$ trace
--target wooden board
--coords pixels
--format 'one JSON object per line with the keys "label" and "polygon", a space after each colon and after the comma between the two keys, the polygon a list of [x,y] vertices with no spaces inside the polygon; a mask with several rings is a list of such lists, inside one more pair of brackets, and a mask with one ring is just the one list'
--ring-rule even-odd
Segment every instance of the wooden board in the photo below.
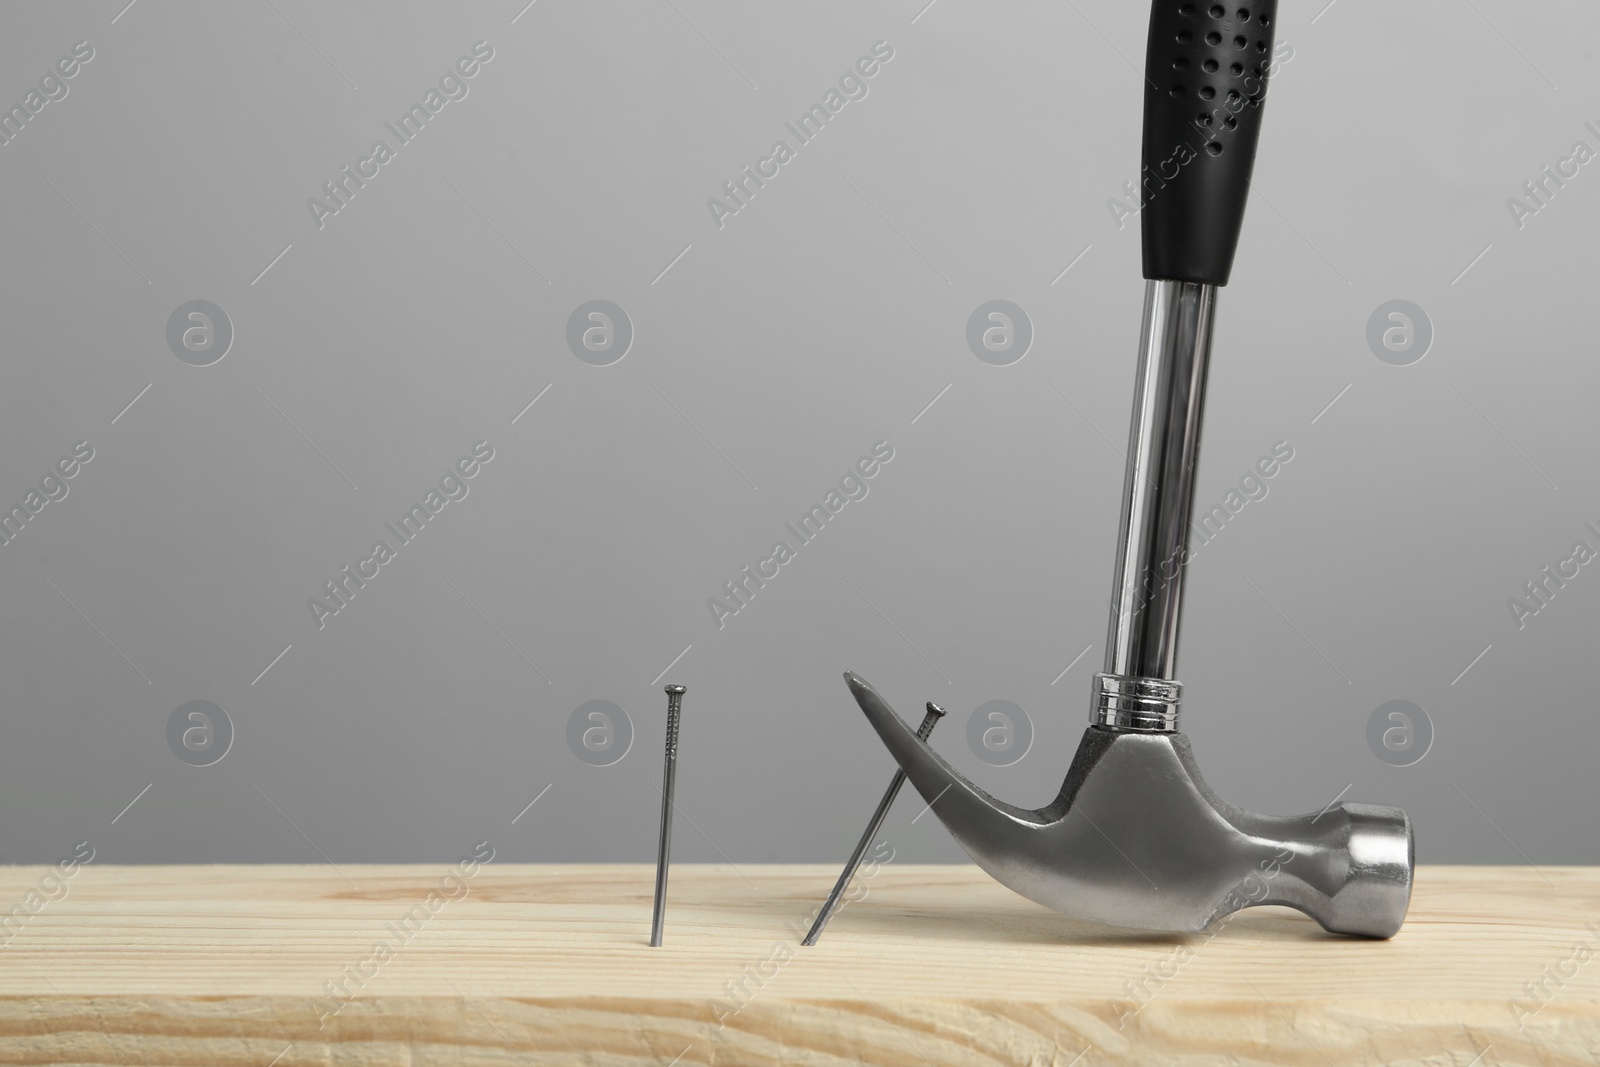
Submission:
{"label": "wooden board", "polygon": [[1390,943],[1333,938],[1293,912],[1259,908],[1193,938],[1130,937],[1076,924],[1009,893],[972,867],[883,865],[863,879],[816,949],[796,944],[837,871],[822,866],[674,866],[665,948],[647,947],[653,868],[643,865],[514,866],[488,863],[469,874],[444,866],[81,867],[67,880],[39,868],[0,868],[0,960],[0,1064],[345,1065],[730,1065],[734,1067],[893,1065],[1414,1065],[1600,1064],[1600,868],[1423,868],[1406,928]]}

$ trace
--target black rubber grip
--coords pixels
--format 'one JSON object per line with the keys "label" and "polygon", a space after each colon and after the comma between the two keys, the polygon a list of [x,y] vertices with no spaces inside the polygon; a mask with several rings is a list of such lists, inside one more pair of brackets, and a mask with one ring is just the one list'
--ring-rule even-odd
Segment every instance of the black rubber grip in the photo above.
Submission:
{"label": "black rubber grip", "polygon": [[1147,50],[1141,180],[1144,277],[1225,285],[1229,278],[1241,228],[1273,60],[1276,0],[1233,0],[1228,4],[1173,0],[1153,0]]}

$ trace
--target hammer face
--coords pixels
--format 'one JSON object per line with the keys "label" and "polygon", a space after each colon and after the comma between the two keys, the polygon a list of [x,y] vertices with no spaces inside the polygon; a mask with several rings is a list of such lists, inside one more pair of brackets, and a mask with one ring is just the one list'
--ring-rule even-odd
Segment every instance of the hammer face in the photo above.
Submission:
{"label": "hammer face", "polygon": [[998,800],[960,775],[916,734],[865,680],[850,672],[844,677],[862,709],[908,777],[973,860],[1003,884],[1037,902],[1075,918],[1117,927],[1166,932],[1195,932],[1246,906],[1276,904],[1300,909],[1333,933],[1389,938],[1399,929],[1409,905],[1414,846],[1409,821],[1400,809],[1346,803],[1300,817],[1263,816],[1234,807],[1213,794],[1200,775],[1187,739],[1182,734],[1133,732],[1089,726],[1056,800],[1042,809],[1022,809]]}

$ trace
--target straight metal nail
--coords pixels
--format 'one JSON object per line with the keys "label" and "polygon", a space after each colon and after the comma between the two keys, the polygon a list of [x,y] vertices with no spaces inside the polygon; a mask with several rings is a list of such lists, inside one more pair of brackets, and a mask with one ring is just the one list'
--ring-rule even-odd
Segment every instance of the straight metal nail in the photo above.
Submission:
{"label": "straight metal nail", "polygon": [[661,816],[652,928],[650,943],[652,947],[659,947],[662,943],[673,809],[674,805],[675,777],[682,695],[687,691],[683,685],[666,685],[665,690],[668,696],[668,712],[665,751],[664,776],[662,791],[663,799]]}

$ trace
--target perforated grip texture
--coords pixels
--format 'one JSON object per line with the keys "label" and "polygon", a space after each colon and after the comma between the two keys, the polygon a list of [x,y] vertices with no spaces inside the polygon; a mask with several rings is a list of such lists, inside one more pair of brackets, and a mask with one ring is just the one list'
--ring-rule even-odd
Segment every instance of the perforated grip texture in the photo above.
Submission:
{"label": "perforated grip texture", "polygon": [[1273,60],[1277,0],[1233,0],[1229,4],[1168,0],[1153,0],[1147,49],[1141,177],[1143,260],[1145,278],[1226,285],[1240,234]]}

